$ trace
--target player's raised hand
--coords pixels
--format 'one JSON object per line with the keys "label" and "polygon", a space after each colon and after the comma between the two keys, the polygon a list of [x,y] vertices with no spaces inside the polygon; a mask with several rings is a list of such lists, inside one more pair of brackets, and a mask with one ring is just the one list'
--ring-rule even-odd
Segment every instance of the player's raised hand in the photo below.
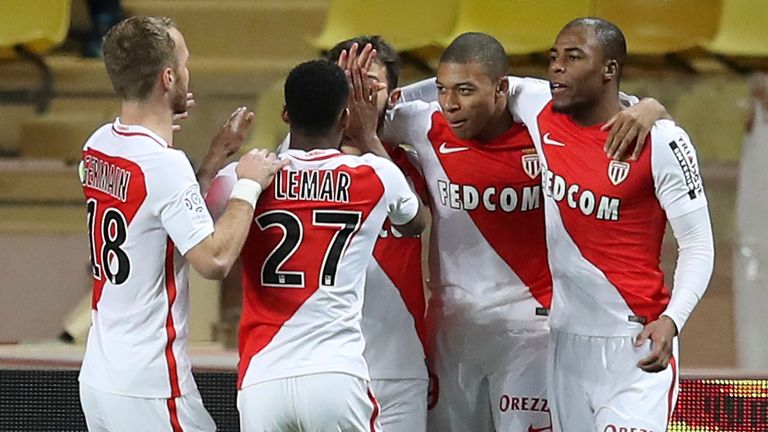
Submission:
{"label": "player's raised hand", "polygon": [[212,141],[208,152],[222,155],[226,158],[231,156],[237,152],[245,140],[252,127],[255,114],[247,109],[244,105],[233,111],[227,121],[222,125]]}
{"label": "player's raised hand", "polygon": [[225,123],[221,127],[212,140],[209,149],[200,166],[197,173],[198,181],[200,183],[201,191],[205,194],[212,180],[216,174],[224,165],[229,157],[239,150],[252,125],[254,117],[254,113],[249,111],[246,107],[239,107],[233,112]]}
{"label": "player's raised hand", "polygon": [[644,327],[643,331],[635,338],[634,345],[638,347],[642,346],[649,338],[651,342],[651,353],[637,363],[637,366],[644,371],[653,373],[662,371],[666,369],[672,356],[673,342],[674,337],[677,333],[677,328],[672,319],[663,315],[658,319],[650,323]]}
{"label": "player's raised hand", "polygon": [[186,97],[187,97],[186,109],[183,113],[174,114],[172,118],[173,119],[172,130],[174,132],[181,130],[181,126],[179,123],[184,120],[186,120],[189,116],[189,109],[195,106],[195,102],[193,93],[189,92]]}
{"label": "player's raised hand", "polygon": [[647,137],[652,127],[658,119],[672,119],[665,107],[653,98],[645,98],[638,103],[621,111],[612,117],[601,129],[610,131],[604,146],[604,150],[609,157],[615,160],[623,159],[636,160],[644,148]]}
{"label": "player's raised hand", "polygon": [[343,51],[340,57],[340,66],[346,67],[345,72],[348,82],[350,95],[348,100],[349,118],[349,123],[345,131],[345,143],[357,147],[363,153],[371,151],[378,154],[382,149],[378,140],[374,139],[378,127],[379,117],[378,102],[377,97],[384,84],[375,81],[368,78],[368,71],[377,54],[369,43],[358,52],[359,46],[354,43],[348,52]]}
{"label": "player's raised hand", "polygon": [[236,168],[236,172],[238,179],[249,179],[258,182],[264,190],[269,186],[275,174],[289,163],[288,159],[282,160],[278,160],[276,154],[263,149],[254,149],[242,156],[238,162]]}

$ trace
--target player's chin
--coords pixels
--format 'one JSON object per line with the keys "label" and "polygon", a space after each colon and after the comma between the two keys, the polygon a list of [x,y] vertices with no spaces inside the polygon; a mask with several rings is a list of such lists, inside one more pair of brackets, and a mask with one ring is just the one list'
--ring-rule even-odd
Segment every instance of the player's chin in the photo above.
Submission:
{"label": "player's chin", "polygon": [[573,111],[573,106],[574,106],[573,102],[569,99],[562,97],[553,96],[552,103],[552,108],[557,112],[567,114]]}
{"label": "player's chin", "polygon": [[475,131],[472,124],[466,121],[462,123],[457,127],[451,127],[452,131],[453,131],[454,135],[460,139],[465,140],[472,139],[475,135]]}
{"label": "player's chin", "polygon": [[174,103],[173,108],[173,114],[177,115],[182,114],[188,110],[188,105],[186,99],[182,102],[178,102]]}

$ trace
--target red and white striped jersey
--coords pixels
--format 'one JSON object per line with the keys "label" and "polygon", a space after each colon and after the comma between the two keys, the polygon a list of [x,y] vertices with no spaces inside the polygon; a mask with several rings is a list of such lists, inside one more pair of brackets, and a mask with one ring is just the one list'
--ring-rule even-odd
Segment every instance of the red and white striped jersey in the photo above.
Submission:
{"label": "red and white striped jersey", "polygon": [[[417,214],[419,203],[399,169],[390,161],[373,155],[355,156],[345,155],[336,150],[316,150],[309,152],[289,150],[279,157],[291,159],[291,164],[277,175],[274,181],[262,194],[257,205],[253,226],[241,254],[244,298],[240,329],[239,388],[274,379],[324,372],[339,372],[369,379],[368,367],[363,357],[365,344],[360,325],[366,272],[376,240],[387,217],[395,225],[407,223]],[[221,195],[221,183],[233,183],[232,168],[215,178],[209,194]]]}
{"label": "red and white striped jersey", "polygon": [[[422,237],[404,237],[387,221],[381,231],[373,252],[374,259],[370,261],[366,270],[365,298],[361,325],[366,344],[364,356],[368,364],[371,379],[428,379],[426,366],[424,345],[425,337],[425,299],[421,261],[422,253]],[[419,196],[426,197],[426,186],[423,177],[414,160],[414,156],[403,148],[386,146],[389,155],[411,183]]]}
{"label": "red and white striped jersey", "polygon": [[[421,262],[422,242],[420,237],[404,237],[386,221],[373,250],[374,259],[369,262],[366,272],[365,296],[361,325],[366,344],[364,354],[371,379],[428,379],[425,361],[425,300]],[[427,201],[426,183],[420,170],[416,153],[402,147],[384,146],[390,157],[410,182],[419,197]],[[280,154],[288,150],[289,140],[287,137],[279,147]]]}
{"label": "red and white striped jersey", "polygon": [[144,127],[124,125],[117,119],[114,123],[102,126],[85,142],[80,172],[86,203],[93,276],[92,321],[79,381],[99,390],[122,395],[155,398],[177,397],[196,388],[186,350],[189,312],[188,265],[182,255],[212,233],[214,226],[201,195],[193,170],[184,153],[171,147],[160,137]]}
{"label": "red and white striped jersey", "polygon": [[698,169],[696,154],[687,134],[668,119],[656,122],[638,161],[622,162],[609,159],[602,148],[608,133],[600,130],[601,125],[582,127],[576,124],[568,116],[552,110],[549,82],[530,79],[511,80],[513,96],[510,105],[514,115],[525,122],[534,140],[541,161],[549,257],[554,283],[554,295],[550,319],[551,327],[568,333],[596,336],[635,336],[644,324],[656,320],[669,303],[670,295],[659,266],[662,240],[667,220],[684,215],[707,205]]}
{"label": "red and white striped jersey", "polygon": [[384,128],[385,140],[396,143],[409,143],[417,151],[430,196],[433,219],[430,246],[430,285],[437,318],[441,316],[453,325],[471,324],[487,330],[486,334],[546,327],[546,317],[541,309],[549,307],[551,296],[551,279],[547,262],[538,157],[524,126],[516,123],[509,131],[489,142],[458,139],[435,103],[415,101],[401,103],[389,111]]}

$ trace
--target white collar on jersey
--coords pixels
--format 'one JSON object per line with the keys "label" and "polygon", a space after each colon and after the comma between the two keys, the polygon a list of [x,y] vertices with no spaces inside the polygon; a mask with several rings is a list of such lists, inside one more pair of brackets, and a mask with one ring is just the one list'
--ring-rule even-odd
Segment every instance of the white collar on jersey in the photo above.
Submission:
{"label": "white collar on jersey", "polygon": [[120,118],[116,117],[112,125],[115,132],[121,135],[127,136],[142,135],[147,136],[157,142],[164,147],[171,147],[163,138],[149,129],[140,125],[130,125],[121,123]]}
{"label": "white collar on jersey", "polygon": [[290,157],[295,158],[301,160],[313,160],[321,158],[326,158],[332,156],[340,155],[341,154],[340,150],[336,149],[315,149],[307,152],[303,150],[289,148],[286,152]]}

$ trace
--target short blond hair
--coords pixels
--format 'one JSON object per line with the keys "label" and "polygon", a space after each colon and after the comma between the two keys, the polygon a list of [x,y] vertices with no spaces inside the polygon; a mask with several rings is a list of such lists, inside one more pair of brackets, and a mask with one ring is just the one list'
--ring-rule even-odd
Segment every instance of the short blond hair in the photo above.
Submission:
{"label": "short blond hair", "polygon": [[115,91],[125,100],[145,100],[151,92],[161,71],[167,67],[177,68],[178,60],[175,50],[176,46],[169,29],[176,28],[174,21],[166,17],[130,17],[113,26],[104,38],[101,49],[108,75]]}

